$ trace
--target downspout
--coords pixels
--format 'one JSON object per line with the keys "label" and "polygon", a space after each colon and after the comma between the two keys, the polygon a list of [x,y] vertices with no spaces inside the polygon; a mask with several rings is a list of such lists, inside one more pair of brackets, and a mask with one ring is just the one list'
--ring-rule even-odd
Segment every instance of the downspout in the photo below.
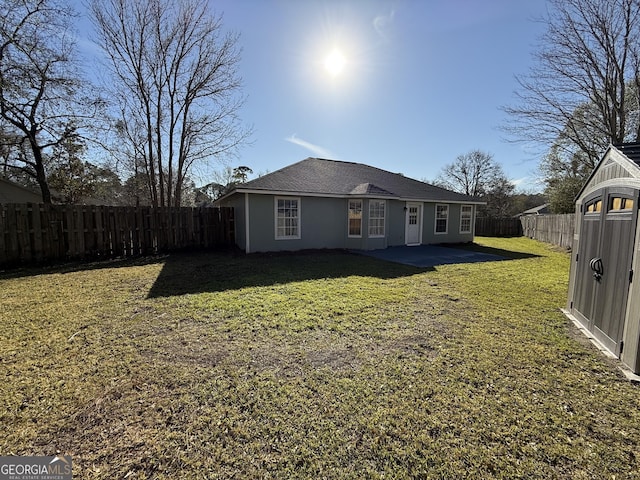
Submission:
{"label": "downspout", "polygon": [[245,250],[245,254],[251,253],[250,248],[250,233],[249,198],[249,194],[245,192]]}

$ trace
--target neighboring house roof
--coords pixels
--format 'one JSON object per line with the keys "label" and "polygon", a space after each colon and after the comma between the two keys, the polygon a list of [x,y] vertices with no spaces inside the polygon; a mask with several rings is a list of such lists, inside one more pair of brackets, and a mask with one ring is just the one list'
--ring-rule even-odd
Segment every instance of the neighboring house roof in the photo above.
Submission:
{"label": "neighboring house roof", "polygon": [[485,204],[477,198],[461,194],[401,175],[363,164],[315,158],[308,158],[301,161],[238,186],[225,197],[234,193],[274,193],[319,196],[390,198],[408,200],[435,201],[454,203],[468,203]]}
{"label": "neighboring house roof", "polygon": [[550,213],[549,206],[548,202],[544,204],[540,205],[541,206],[534,207],[518,214],[517,217],[529,215],[539,215],[546,214]]}
{"label": "neighboring house roof", "polygon": [[40,193],[18,184],[3,178],[0,178],[0,203],[42,203],[42,197]]}

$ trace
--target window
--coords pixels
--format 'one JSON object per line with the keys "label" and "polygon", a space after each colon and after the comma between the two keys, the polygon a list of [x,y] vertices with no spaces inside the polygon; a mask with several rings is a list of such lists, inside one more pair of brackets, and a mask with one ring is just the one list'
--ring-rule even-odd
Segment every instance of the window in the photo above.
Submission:
{"label": "window", "polygon": [[601,212],[602,208],[602,201],[601,199],[597,199],[590,202],[586,205],[585,213],[597,213]]}
{"label": "window", "polygon": [[436,207],[435,234],[446,234],[448,231],[448,221],[449,205],[443,205],[437,204]]}
{"label": "window", "polygon": [[300,198],[275,198],[276,219],[275,232],[276,239],[300,239]]}
{"label": "window", "polygon": [[369,237],[384,237],[385,233],[385,200],[370,200],[369,205],[369,229],[368,227]]}
{"label": "window", "polygon": [[418,219],[419,207],[417,206],[410,206],[408,210],[408,221],[409,225],[418,225]]}
{"label": "window", "polygon": [[622,197],[615,197],[613,196],[609,198],[609,212],[615,212],[632,211],[633,209],[634,203],[633,199],[626,198]]}
{"label": "window", "polygon": [[349,200],[348,223],[348,237],[361,237],[362,217],[362,200]]}
{"label": "window", "polygon": [[472,205],[461,205],[460,229],[460,233],[472,233],[472,215],[473,209]]}

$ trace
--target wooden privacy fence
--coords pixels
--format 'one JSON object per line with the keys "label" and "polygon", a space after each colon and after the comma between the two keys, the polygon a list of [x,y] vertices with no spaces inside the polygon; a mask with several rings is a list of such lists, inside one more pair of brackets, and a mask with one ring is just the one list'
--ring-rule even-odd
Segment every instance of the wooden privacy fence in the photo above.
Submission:
{"label": "wooden privacy fence", "polygon": [[233,208],[165,208],[26,204],[0,204],[0,265],[56,260],[109,258],[153,254],[185,248],[210,248],[234,245]]}
{"label": "wooden privacy fence", "polygon": [[475,225],[475,235],[493,237],[505,237],[522,236],[522,229],[521,224],[518,218],[508,217],[504,218],[484,217],[477,217]]}
{"label": "wooden privacy fence", "polygon": [[499,237],[518,236],[524,236],[566,248],[572,248],[575,223],[575,214],[565,214],[563,215],[529,215],[516,218],[486,218],[480,217],[476,219],[475,230],[475,234],[479,236]]}
{"label": "wooden privacy fence", "polygon": [[563,247],[568,249],[572,248],[575,225],[575,214],[563,214],[561,215],[532,215],[522,216],[520,219],[522,226],[524,236]]}

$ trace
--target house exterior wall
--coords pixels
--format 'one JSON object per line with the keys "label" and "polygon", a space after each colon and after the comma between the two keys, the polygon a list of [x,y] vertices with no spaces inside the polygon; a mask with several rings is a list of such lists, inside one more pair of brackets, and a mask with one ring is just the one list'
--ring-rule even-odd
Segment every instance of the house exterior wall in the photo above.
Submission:
{"label": "house exterior wall", "polygon": [[[372,199],[312,197],[306,196],[238,193],[225,200],[221,205],[233,207],[235,211],[236,242],[239,248],[249,252],[286,251],[309,249],[353,249],[370,250],[405,245],[406,241],[405,237],[407,213],[406,208],[407,202],[394,199],[385,199],[385,237],[369,237],[369,206]],[[449,204],[448,230],[446,234],[435,234],[435,221],[436,203],[422,203],[422,244],[472,242],[474,233],[460,234],[460,217],[461,205]],[[275,223],[276,209],[276,198],[299,198],[300,226],[300,238],[292,239],[276,239]],[[348,233],[348,212],[349,200],[362,200],[362,215],[361,236],[351,238]],[[247,222],[247,207],[250,215]]]}
{"label": "house exterior wall", "polygon": [[397,246],[404,245],[405,243],[406,211],[405,210],[406,202],[394,200],[387,200],[387,246]]}
{"label": "house exterior wall", "polygon": [[[345,199],[312,197],[284,196],[249,194],[249,233],[251,252],[280,251],[331,248],[347,248],[346,242],[347,236],[347,215]],[[275,230],[275,198],[297,198],[301,201],[299,205],[300,217],[300,239],[276,239]]]}
{"label": "house exterior wall", "polygon": [[[455,243],[465,243],[472,242],[474,237],[474,226],[475,222],[476,206],[472,206],[471,233],[460,233],[460,227],[462,204],[450,204],[434,202],[430,202],[423,205],[423,231],[422,244]],[[449,210],[447,230],[447,234],[436,233],[436,205],[448,205]]]}
{"label": "house exterior wall", "polygon": [[[275,195],[250,195],[250,237],[251,251],[284,251],[310,249],[359,249],[368,250],[385,248],[391,245],[404,245],[404,202],[385,200],[385,237],[369,237],[369,209],[370,199],[363,199],[362,211],[361,237],[348,237],[348,198],[305,197],[289,196],[300,199],[300,238],[281,240],[275,238]],[[288,198],[281,196],[277,198]]]}

